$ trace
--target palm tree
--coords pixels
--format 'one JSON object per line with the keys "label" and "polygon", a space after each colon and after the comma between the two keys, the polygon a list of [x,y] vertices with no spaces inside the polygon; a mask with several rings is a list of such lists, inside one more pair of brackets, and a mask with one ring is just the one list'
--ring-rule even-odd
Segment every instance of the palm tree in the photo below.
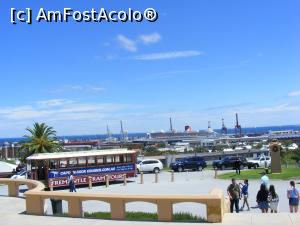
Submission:
{"label": "palm tree", "polygon": [[37,123],[37,122],[33,124],[33,128],[29,128],[25,129],[31,134],[24,136],[28,139],[23,143],[21,147],[21,150],[23,154],[22,161],[23,161],[29,156],[36,153],[46,153],[58,151],[61,149],[60,145],[57,138],[56,137],[56,132],[52,127],[48,126],[44,123]]}

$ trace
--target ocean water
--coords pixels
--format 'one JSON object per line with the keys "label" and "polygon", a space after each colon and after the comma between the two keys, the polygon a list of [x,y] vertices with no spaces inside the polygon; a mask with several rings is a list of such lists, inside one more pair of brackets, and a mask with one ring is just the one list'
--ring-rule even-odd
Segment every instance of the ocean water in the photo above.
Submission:
{"label": "ocean water", "polygon": [[[243,135],[244,134],[262,134],[270,132],[268,131],[272,131],[289,130],[300,131],[300,125],[286,125],[282,126],[274,126],[258,127],[254,127],[242,128]],[[107,136],[106,134],[97,134],[93,135],[83,135],[63,136],[58,136],[59,139],[78,140],[84,141],[85,140],[95,140],[95,139],[99,140],[103,140],[108,137]],[[0,144],[4,143],[5,142],[18,142],[24,140],[24,138],[20,137],[16,137],[18,138],[0,138]],[[146,133],[129,133],[128,135],[129,139],[139,138],[144,137],[146,137]],[[111,136],[119,139],[122,136],[119,134],[114,134]],[[235,132],[234,128],[230,128],[229,127],[228,132],[230,134]],[[220,129],[216,129],[213,131],[220,132]]]}

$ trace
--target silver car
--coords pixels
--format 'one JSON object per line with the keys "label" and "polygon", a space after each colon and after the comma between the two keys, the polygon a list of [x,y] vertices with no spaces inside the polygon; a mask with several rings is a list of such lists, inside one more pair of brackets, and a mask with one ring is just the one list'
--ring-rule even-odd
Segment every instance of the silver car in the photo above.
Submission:
{"label": "silver car", "polygon": [[145,159],[139,162],[138,161],[137,167],[137,171],[140,172],[151,172],[158,173],[163,169],[163,165],[161,161],[156,159]]}

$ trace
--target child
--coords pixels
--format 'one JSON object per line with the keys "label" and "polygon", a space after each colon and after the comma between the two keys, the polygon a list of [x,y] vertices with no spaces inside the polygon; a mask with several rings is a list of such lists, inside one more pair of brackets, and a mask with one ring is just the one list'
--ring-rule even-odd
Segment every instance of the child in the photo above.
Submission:
{"label": "child", "polygon": [[268,202],[269,200],[269,205],[271,212],[272,213],[276,213],[278,212],[278,208],[279,198],[275,190],[275,189],[274,185],[270,185],[269,191]]}
{"label": "child", "polygon": [[243,211],[243,210],[245,206],[246,204],[248,208],[248,211],[250,211],[250,209],[248,201],[248,194],[249,196],[248,189],[249,186],[248,179],[245,179],[244,182],[244,184],[240,183],[242,195],[243,197],[243,204],[240,210]]}

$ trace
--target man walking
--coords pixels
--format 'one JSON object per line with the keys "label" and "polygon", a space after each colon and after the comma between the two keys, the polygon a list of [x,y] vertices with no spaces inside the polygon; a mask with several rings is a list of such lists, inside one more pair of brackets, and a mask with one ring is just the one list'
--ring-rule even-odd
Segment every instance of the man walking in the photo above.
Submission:
{"label": "man walking", "polygon": [[241,162],[239,158],[237,156],[235,163],[236,174],[239,175],[240,175],[241,171],[240,172],[241,168]]}
{"label": "man walking", "polygon": [[227,191],[228,195],[230,199],[230,212],[233,213],[233,209],[235,206],[236,213],[239,213],[239,200],[241,197],[240,188],[235,179],[233,177],[231,184],[228,186]]}
{"label": "man walking", "polygon": [[73,172],[72,170],[68,179],[68,183],[70,191],[71,192],[76,192],[76,189],[74,179]]}

